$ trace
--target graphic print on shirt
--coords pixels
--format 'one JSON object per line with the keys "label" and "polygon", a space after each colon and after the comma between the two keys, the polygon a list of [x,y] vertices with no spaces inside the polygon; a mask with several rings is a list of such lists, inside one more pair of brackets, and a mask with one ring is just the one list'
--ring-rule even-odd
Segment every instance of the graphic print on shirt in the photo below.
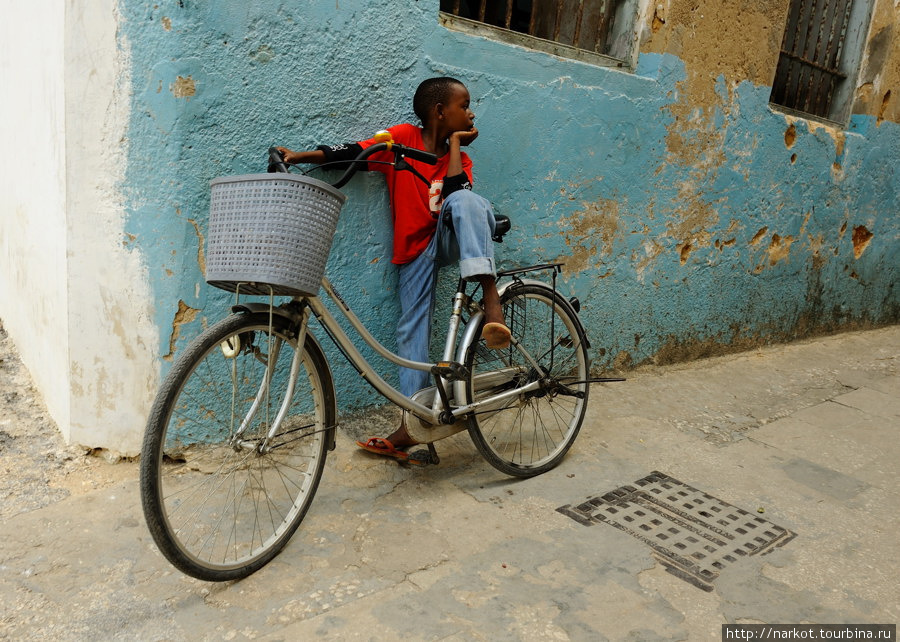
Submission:
{"label": "graphic print on shirt", "polygon": [[436,218],[440,213],[443,201],[442,193],[443,187],[443,179],[432,181],[429,191],[429,208],[432,216]]}

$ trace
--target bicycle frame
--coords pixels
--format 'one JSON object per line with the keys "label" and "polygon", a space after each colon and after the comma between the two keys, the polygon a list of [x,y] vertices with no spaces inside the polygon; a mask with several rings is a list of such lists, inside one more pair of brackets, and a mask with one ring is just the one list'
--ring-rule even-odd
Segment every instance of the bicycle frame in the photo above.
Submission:
{"label": "bicycle frame", "polygon": [[[450,424],[481,407],[494,404],[507,398],[538,389],[541,383],[537,380],[526,386],[507,393],[502,393],[472,404],[450,408],[444,406],[444,400],[440,391],[445,382],[444,378],[436,375],[438,391],[434,403],[429,407],[403,394],[383,379],[359,351],[318,296],[304,300],[349,361],[372,387],[391,402],[432,425]],[[399,366],[435,373],[435,368],[443,364],[461,360],[464,350],[457,351],[457,336],[467,298],[463,286],[459,287],[454,297],[442,361],[437,364],[411,361],[403,358],[392,352],[375,339],[345,301],[339,295],[327,278],[322,279],[322,288],[363,340],[380,355]],[[512,344],[520,351],[542,377],[546,374],[538,362],[513,338]],[[477,329],[482,312],[478,310],[469,321],[469,327]],[[461,347],[467,348],[471,340],[475,339],[474,332],[467,332]],[[457,400],[464,389],[457,386],[453,397]],[[457,383],[466,383],[457,379]]]}

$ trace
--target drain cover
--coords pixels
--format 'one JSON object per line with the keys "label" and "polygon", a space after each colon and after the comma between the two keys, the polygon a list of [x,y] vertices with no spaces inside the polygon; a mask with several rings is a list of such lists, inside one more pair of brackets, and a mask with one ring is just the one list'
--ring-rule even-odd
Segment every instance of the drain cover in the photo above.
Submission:
{"label": "drain cover", "polygon": [[577,506],[565,505],[556,510],[588,527],[596,523],[607,523],[637,538],[651,546],[656,556],[669,572],[707,591],[712,591],[712,583],[726,565],[742,557],[766,553],[785,544],[795,537],[794,533],[747,511],[731,505],[660,472],[654,472],[640,480],[589,500]]}

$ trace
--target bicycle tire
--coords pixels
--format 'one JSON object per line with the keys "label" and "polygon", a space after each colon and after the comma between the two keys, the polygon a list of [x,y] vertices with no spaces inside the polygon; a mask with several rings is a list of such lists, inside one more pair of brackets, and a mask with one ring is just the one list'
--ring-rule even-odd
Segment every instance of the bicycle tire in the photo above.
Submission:
{"label": "bicycle tire", "polygon": [[[307,513],[320,481],[335,420],[334,388],[327,362],[316,340],[307,335],[290,411],[266,453],[258,448],[285,395],[291,360],[297,347],[292,322],[276,315],[271,320],[268,313],[238,313],[220,321],[193,340],[163,382],[151,410],[141,452],[140,485],[144,515],[153,538],[165,558],[185,574],[206,581],[225,581],[246,577],[268,563],[283,549]],[[238,442],[233,436],[258,392],[271,356],[275,354],[268,395],[260,395],[259,410]]]}
{"label": "bicycle tire", "polygon": [[[479,410],[469,417],[468,428],[469,434],[480,454],[494,467],[510,476],[531,477],[551,470],[563,459],[578,435],[585,415],[589,392],[587,343],[582,326],[566,300],[550,287],[536,284],[514,284],[500,296],[505,320],[513,336],[547,373],[538,389],[510,398],[497,407]],[[467,384],[467,403],[473,403],[488,396],[522,387],[541,379],[539,372],[514,344],[503,350],[489,350],[479,338],[467,350],[465,364],[470,374]]]}

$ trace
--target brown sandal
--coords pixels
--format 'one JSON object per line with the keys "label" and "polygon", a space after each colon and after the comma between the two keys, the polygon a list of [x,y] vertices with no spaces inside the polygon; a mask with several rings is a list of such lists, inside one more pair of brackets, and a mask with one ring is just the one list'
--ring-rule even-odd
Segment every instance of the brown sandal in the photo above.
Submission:
{"label": "brown sandal", "polygon": [[364,442],[356,441],[356,445],[362,449],[372,453],[397,459],[400,462],[405,462],[414,465],[424,465],[428,462],[421,461],[418,457],[412,457],[406,452],[395,447],[391,442],[386,439],[377,437],[373,437]]}

